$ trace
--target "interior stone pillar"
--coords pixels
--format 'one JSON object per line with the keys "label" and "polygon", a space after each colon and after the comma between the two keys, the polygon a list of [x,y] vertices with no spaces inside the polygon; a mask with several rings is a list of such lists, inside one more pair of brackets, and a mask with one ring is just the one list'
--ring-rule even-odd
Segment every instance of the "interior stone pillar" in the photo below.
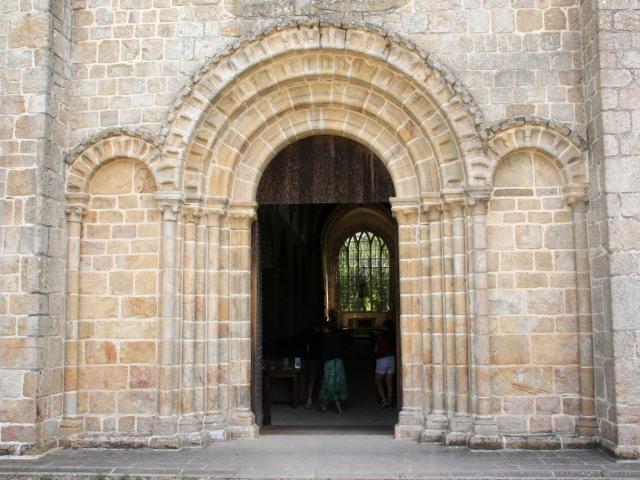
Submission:
{"label": "interior stone pillar", "polygon": [[78,410],[78,402],[79,326],[79,293],[80,249],[83,218],[87,212],[86,204],[89,196],[85,194],[67,195],[67,207],[65,211],[67,216],[67,255],[66,288],[65,349],[63,415],[60,425],[60,434],[65,444],[64,438],[81,432],[83,427],[83,422]]}
{"label": "interior stone pillar", "polygon": [[447,327],[448,340],[447,347],[453,350],[446,353],[453,371],[448,374],[449,379],[453,378],[453,385],[448,386],[449,399],[451,399],[450,410],[454,410],[450,419],[450,432],[446,438],[447,444],[465,444],[472,429],[472,423],[469,411],[469,360],[468,343],[469,339],[467,303],[466,233],[465,222],[465,198],[463,192],[451,192],[443,195],[447,216],[451,225],[451,229],[446,248],[447,254],[447,265],[450,270],[447,273],[446,284],[451,290],[447,292],[449,320]]}
{"label": "interior stone pillar", "polygon": [[428,254],[429,268],[430,321],[431,329],[431,356],[432,360],[431,375],[431,410],[426,420],[425,427],[422,437],[423,441],[432,442],[439,442],[443,440],[448,423],[445,408],[445,368],[444,345],[443,298],[443,282],[441,224],[442,205],[438,202],[423,204],[423,208],[429,224]]}
{"label": "interior stone pillar", "polygon": [[474,394],[471,399],[471,409],[473,416],[473,434],[469,440],[469,447],[500,449],[503,444],[497,434],[497,423],[491,408],[490,332],[487,285],[487,230],[486,219],[491,191],[489,187],[468,190],[468,197],[467,201],[471,211],[471,239],[470,250],[472,255],[470,268],[473,280],[472,315],[470,319],[471,351],[470,359],[472,372],[471,377],[474,381],[473,390]]}
{"label": "interior stone pillar", "polygon": [[183,192],[169,191],[159,191],[155,196],[158,207],[162,214],[162,235],[160,301],[158,333],[158,413],[154,427],[154,438],[151,446],[179,446],[178,439],[174,437],[177,431],[177,421],[180,405],[180,331],[179,306],[176,300],[178,292],[176,286],[178,252],[177,224],[184,197]]}
{"label": "interior stone pillar", "polygon": [[[197,246],[197,229],[202,217],[202,208],[198,205],[185,205],[183,212],[184,228],[182,278],[183,283],[182,336],[182,352],[181,413],[179,428],[181,433],[192,434],[200,430],[201,418],[197,413],[195,406],[196,401],[195,374],[196,352],[196,257],[198,253]],[[191,441],[198,440],[191,437]]]}
{"label": "interior stone pillar", "polygon": [[205,335],[206,339],[205,350],[206,364],[205,387],[205,412],[204,426],[207,436],[211,440],[225,440],[225,431],[226,413],[228,407],[228,397],[226,387],[227,382],[222,380],[224,375],[220,365],[226,361],[226,350],[221,347],[223,332],[221,332],[221,321],[220,294],[222,279],[222,272],[220,262],[221,234],[221,223],[225,216],[225,204],[221,202],[207,205],[206,213],[208,242],[207,247],[206,270],[206,330]]}
{"label": "interior stone pillar", "polygon": [[422,433],[424,420],[422,378],[423,372],[422,321],[420,280],[421,276],[420,247],[420,205],[417,199],[405,199],[391,198],[392,212],[398,224],[399,291],[400,295],[400,323],[399,328],[401,353],[400,351],[402,383],[402,405],[395,431],[396,438],[410,438],[419,439]]}
{"label": "interior stone pillar", "polygon": [[565,192],[565,199],[572,211],[577,299],[578,323],[579,370],[580,400],[580,416],[576,423],[576,433],[583,437],[589,437],[586,441],[590,443],[596,443],[595,438],[600,434],[595,414],[594,385],[594,365],[592,335],[590,276],[587,223],[588,197],[582,188]]}
{"label": "interior stone pillar", "polygon": [[251,273],[251,228],[256,216],[257,205],[253,203],[231,204],[228,211],[229,229],[229,296],[230,300],[229,319],[229,347],[230,411],[228,430],[232,437],[252,438],[258,435],[258,429],[251,407],[251,301],[252,296]]}

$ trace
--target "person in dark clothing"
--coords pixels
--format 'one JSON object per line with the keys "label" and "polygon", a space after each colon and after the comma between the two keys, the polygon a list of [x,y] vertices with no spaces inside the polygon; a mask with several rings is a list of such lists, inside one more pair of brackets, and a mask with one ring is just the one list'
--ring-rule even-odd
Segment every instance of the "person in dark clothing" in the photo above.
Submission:
{"label": "person in dark clothing", "polygon": [[308,409],[312,408],[313,402],[313,395],[316,383],[322,372],[322,344],[323,336],[321,324],[314,324],[313,331],[308,337],[306,346],[307,358],[307,395],[306,408]]}
{"label": "person in dark clothing", "polygon": [[329,401],[334,401],[338,414],[342,414],[341,400],[346,400],[349,396],[344,365],[342,358],[343,354],[343,341],[342,336],[334,323],[323,326],[322,358],[324,365],[324,374],[319,396],[322,411],[325,412]]}
{"label": "person in dark clothing", "polygon": [[393,399],[393,381],[396,370],[396,341],[395,326],[392,320],[388,319],[383,323],[384,329],[379,335],[376,343],[375,352],[376,357],[375,380],[377,391],[381,399],[380,408],[389,408]]}

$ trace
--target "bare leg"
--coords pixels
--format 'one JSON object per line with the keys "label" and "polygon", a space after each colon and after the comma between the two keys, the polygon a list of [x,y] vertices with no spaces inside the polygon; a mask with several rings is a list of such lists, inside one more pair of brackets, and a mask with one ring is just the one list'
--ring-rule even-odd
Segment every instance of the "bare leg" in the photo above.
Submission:
{"label": "bare leg", "polygon": [[385,375],[385,379],[386,383],[387,391],[388,396],[387,397],[389,403],[391,404],[393,399],[393,391],[394,387],[393,382],[394,378],[394,374],[390,373]]}
{"label": "bare leg", "polygon": [[383,374],[375,373],[375,378],[376,388],[381,401],[385,401],[386,399],[383,383],[383,382],[385,375]]}
{"label": "bare leg", "polygon": [[342,414],[342,410],[341,405],[338,398],[336,397],[335,396],[335,401],[337,412],[338,414]]}

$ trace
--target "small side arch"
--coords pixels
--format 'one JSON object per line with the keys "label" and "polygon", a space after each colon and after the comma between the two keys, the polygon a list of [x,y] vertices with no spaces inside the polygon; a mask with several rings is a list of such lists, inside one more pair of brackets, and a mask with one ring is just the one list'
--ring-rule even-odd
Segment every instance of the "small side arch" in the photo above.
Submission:
{"label": "small side arch", "polygon": [[130,159],[138,161],[144,164],[152,174],[157,186],[161,185],[158,170],[160,166],[160,151],[156,144],[152,135],[146,131],[129,129],[110,129],[90,138],[71,151],[67,157],[67,171],[65,189],[65,194],[80,194],[87,193],[92,178],[101,166],[116,159]]}
{"label": "small side arch", "polygon": [[588,183],[588,164],[586,156],[587,143],[574,132],[567,128],[540,117],[520,117],[495,124],[487,129],[487,138],[484,148],[484,162],[473,165],[472,177],[475,184],[482,185],[491,185],[498,163],[510,154],[520,150],[537,150],[542,152],[554,161],[562,176],[565,187],[586,187]]}

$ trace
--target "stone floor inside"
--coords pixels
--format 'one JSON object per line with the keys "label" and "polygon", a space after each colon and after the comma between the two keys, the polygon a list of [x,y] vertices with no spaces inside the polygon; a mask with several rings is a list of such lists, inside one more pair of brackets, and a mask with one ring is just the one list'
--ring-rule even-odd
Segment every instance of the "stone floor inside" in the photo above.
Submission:
{"label": "stone floor inside", "polygon": [[307,428],[311,430],[343,428],[351,429],[355,427],[363,430],[378,431],[391,434],[398,418],[398,414],[395,405],[386,409],[381,409],[378,402],[374,378],[375,360],[372,355],[367,341],[355,341],[346,349],[344,360],[350,396],[348,400],[342,402],[343,413],[338,415],[334,405],[330,404],[326,412],[322,412],[317,397],[318,384],[312,408],[307,409],[304,404],[305,396],[301,397],[304,402],[295,410],[290,403],[281,402],[271,404],[271,426],[280,431],[284,427]]}
{"label": "stone floor inside", "polygon": [[254,440],[238,440],[212,444],[203,448],[187,448],[175,451],[140,450],[58,450],[36,459],[0,458],[0,478],[100,478],[109,476],[115,478],[183,478],[192,477],[226,479],[412,479],[459,478],[487,479],[506,478],[572,478],[640,478],[640,461],[616,461],[600,450],[519,451],[515,450],[491,451],[471,451],[465,448],[426,444],[403,440],[395,440],[389,435],[275,435],[261,436]]}

